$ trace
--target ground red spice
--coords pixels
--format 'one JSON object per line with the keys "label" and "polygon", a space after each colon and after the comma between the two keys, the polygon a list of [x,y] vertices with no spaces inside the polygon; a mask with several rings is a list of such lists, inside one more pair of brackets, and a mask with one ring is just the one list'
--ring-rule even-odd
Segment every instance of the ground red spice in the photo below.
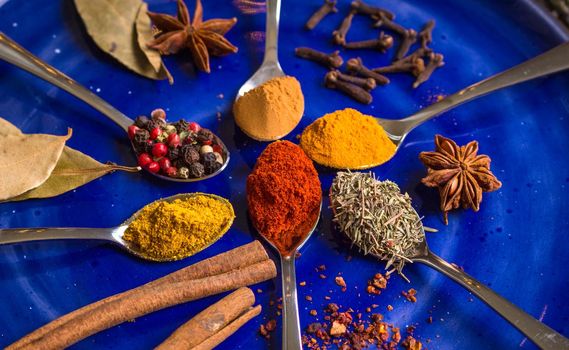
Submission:
{"label": "ground red spice", "polygon": [[307,230],[311,227],[318,215],[322,196],[321,186],[317,172],[312,162],[300,147],[288,141],[277,141],[268,145],[259,158],[253,170],[247,179],[247,198],[250,215],[255,227],[266,237],[283,253],[288,253],[300,242]]}

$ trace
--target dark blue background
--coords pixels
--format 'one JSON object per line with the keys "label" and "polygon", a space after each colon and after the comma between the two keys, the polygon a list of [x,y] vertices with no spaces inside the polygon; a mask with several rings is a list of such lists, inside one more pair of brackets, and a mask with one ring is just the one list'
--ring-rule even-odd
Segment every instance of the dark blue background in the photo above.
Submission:
{"label": "dark blue background", "polygon": [[[246,177],[265,144],[252,141],[235,128],[230,105],[240,85],[255,71],[262,59],[264,14],[242,15],[232,1],[204,1],[205,18],[238,16],[239,21],[226,37],[240,48],[238,54],[212,59],[212,74],[196,73],[187,54],[165,59],[176,81],[174,86],[138,77],[101,52],[88,37],[71,1],[11,0],[0,7],[0,29],[41,58],[70,75],[128,115],[135,117],[162,106],[172,121],[182,117],[196,121],[220,134],[233,154],[225,172],[211,180],[190,184],[169,183],[145,174],[114,173],[57,198],[0,205],[0,227],[61,226],[107,227],[117,225],[151,200],[181,192],[205,191],[231,199],[238,217],[232,229],[216,244],[194,257],[175,263],[158,264],[141,261],[111,246],[95,242],[43,242],[0,246],[0,346],[5,346],[38,327],[81,306],[144,283],[202,259],[247,242],[254,236],[247,220],[244,186]],[[569,75],[565,73],[502,91],[449,112],[413,131],[392,161],[374,170],[381,179],[392,179],[410,194],[426,225],[440,229],[427,237],[434,252],[455,263],[537,318],[545,311],[544,322],[563,334],[569,334],[569,305],[566,301],[569,258],[566,234],[569,228],[568,186]],[[294,57],[293,48],[304,45],[331,52],[330,33],[341,21],[350,1],[339,1],[340,13],[327,17],[313,32],[305,32],[302,25],[321,1],[283,0],[279,57],[285,72],[300,79],[306,99],[305,117],[289,138],[293,140],[312,120],[336,109],[353,107],[372,115],[399,119],[430,103],[436,94],[447,94],[532,57],[568,39],[568,35],[529,1],[407,1],[385,0],[372,2],[393,10],[401,24],[419,29],[429,18],[437,19],[433,47],[445,55],[446,65],[421,87],[413,91],[409,76],[393,75],[391,84],[374,90],[374,103],[365,107],[322,85],[324,68]],[[394,275],[385,293],[372,298],[365,291],[366,281],[376,272],[383,271],[383,265],[349,250],[333,227],[326,201],[317,232],[304,248],[297,264],[298,281],[308,282],[298,290],[302,326],[321,319],[325,294],[342,305],[363,311],[375,302],[388,321],[402,327],[416,323],[418,337],[431,349],[518,348],[524,337],[485,305],[440,274],[420,265],[406,268],[411,285]],[[136,162],[122,130],[94,110],[64,92],[5,63],[0,63],[0,115],[27,132],[63,134],[69,126],[75,131],[69,145],[100,160],[132,165]],[[440,132],[462,144],[475,139],[480,141],[480,151],[492,157],[492,169],[504,185],[499,191],[485,195],[480,212],[458,211],[449,215],[449,226],[442,225],[437,192],[419,184],[426,171],[416,156],[422,151],[433,149],[433,135]],[[137,349],[155,347],[177,327],[222,296],[215,296],[148,315],[96,335],[74,346],[78,349],[96,348]],[[275,316],[276,309],[268,304],[280,294],[280,279],[253,287],[265,311],[219,348],[280,348],[280,328],[268,342],[257,335],[258,325]],[[375,37],[367,18],[356,16],[348,41]],[[368,66],[387,65],[393,50],[387,56],[372,52],[342,52],[345,60],[360,54]],[[175,1],[151,1],[150,10],[175,13]],[[400,297],[401,290],[418,289],[418,303],[412,304]],[[319,168],[325,193],[335,173]],[[343,294],[332,280],[340,271],[349,287]],[[321,281],[314,267],[325,263],[327,279]],[[316,319],[308,314],[311,308],[320,311]],[[396,308],[391,313],[384,310],[389,303]],[[313,302],[305,301],[305,295],[312,295]],[[435,323],[425,322],[431,314]],[[528,341],[522,348],[533,348]]]}

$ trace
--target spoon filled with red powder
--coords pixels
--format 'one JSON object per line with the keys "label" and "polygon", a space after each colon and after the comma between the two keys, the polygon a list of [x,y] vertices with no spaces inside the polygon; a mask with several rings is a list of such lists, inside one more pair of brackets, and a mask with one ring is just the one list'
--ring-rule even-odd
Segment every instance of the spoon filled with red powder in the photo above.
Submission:
{"label": "spoon filled with red powder", "polygon": [[302,349],[301,342],[296,288],[295,267],[295,256],[297,251],[307,240],[315,229],[320,215],[322,196],[321,186],[316,169],[311,161],[300,147],[288,141],[276,141],[268,146],[259,157],[253,170],[247,179],[247,197],[249,214],[255,227],[262,237],[279,252],[281,263],[283,294],[283,349]]}

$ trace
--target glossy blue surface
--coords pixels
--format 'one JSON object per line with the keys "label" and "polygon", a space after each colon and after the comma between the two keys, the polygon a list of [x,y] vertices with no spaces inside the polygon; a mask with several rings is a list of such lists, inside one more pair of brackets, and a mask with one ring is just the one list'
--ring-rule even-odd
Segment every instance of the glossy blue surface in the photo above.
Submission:
{"label": "glossy blue surface", "polygon": [[[225,237],[204,252],[180,262],[160,264],[144,262],[106,244],[94,242],[44,242],[0,246],[0,346],[4,346],[57,317],[89,303],[139,285],[200,260],[252,240],[254,236],[247,219],[244,181],[265,145],[248,139],[234,125],[230,105],[238,88],[262,62],[264,14],[242,15],[232,1],[204,1],[205,17],[238,17],[239,23],[226,37],[239,47],[239,54],[212,59],[212,74],[196,73],[185,54],[165,59],[176,81],[174,86],[141,78],[129,72],[95,47],[86,34],[71,1],[0,1],[0,29],[44,60],[78,80],[126,114],[134,117],[161,106],[167,110],[169,119],[190,118],[220,134],[232,153],[231,163],[220,177],[193,184],[167,183],[146,174],[115,173],[57,198],[0,205],[0,227],[61,226],[107,227],[117,225],[149,201],[181,192],[207,191],[231,199],[238,219]],[[569,335],[569,305],[566,301],[569,259],[567,236],[569,229],[569,138],[569,76],[568,72],[508,89],[458,108],[413,131],[392,161],[374,170],[380,178],[394,180],[410,194],[426,225],[441,230],[427,237],[433,251],[449,261],[454,262],[523,309],[565,335]],[[336,109],[353,106],[365,113],[385,117],[403,117],[430,103],[436,94],[447,94],[540,53],[569,38],[567,34],[530,2],[509,0],[455,1],[372,1],[395,11],[400,23],[419,28],[430,18],[437,19],[433,47],[445,55],[446,65],[425,84],[413,91],[410,77],[394,74],[390,85],[376,89],[371,106],[362,106],[332,90],[321,87],[325,69],[294,57],[293,47],[305,45],[332,52],[329,36],[346,12],[350,2],[340,0],[340,13],[327,18],[312,32],[304,32],[303,23],[321,1],[284,0],[281,27],[280,56],[284,71],[299,78],[307,101],[302,124],[287,138],[291,140],[314,119]],[[330,211],[325,209],[317,231],[303,249],[297,264],[297,280],[308,283],[298,291],[302,326],[321,319],[326,294],[334,301],[361,311],[375,303],[388,321],[402,327],[416,323],[418,336],[431,349],[496,349],[535,348],[524,337],[485,305],[440,274],[420,265],[409,266],[406,271],[411,285],[394,275],[383,295],[372,297],[365,292],[366,281],[376,272],[383,271],[383,265],[349,250],[331,223]],[[0,61],[0,115],[26,131],[63,134],[68,126],[75,130],[69,145],[102,161],[131,165],[136,162],[122,130],[97,112],[62,91]],[[479,139],[481,153],[492,156],[492,169],[504,185],[499,191],[485,195],[480,212],[458,211],[449,215],[449,226],[442,225],[437,192],[419,184],[426,171],[417,158],[419,152],[432,149],[435,132],[451,137],[460,144]],[[98,334],[78,343],[74,348],[142,349],[156,346],[177,327],[222,296],[215,296],[154,313]],[[280,295],[280,279],[253,286],[264,312],[219,347],[225,349],[247,349],[280,348],[280,328],[268,342],[257,335],[258,325],[275,316],[277,310],[268,303]],[[376,36],[365,17],[357,17],[347,39],[356,40]],[[342,53],[345,60],[360,54],[369,67],[387,64],[391,56],[359,51]],[[161,12],[175,12],[175,2],[168,0],[150,1],[150,9]],[[412,304],[400,297],[401,290],[418,289],[418,303]],[[334,283],[333,277],[341,272],[349,287],[343,294]],[[334,174],[319,168],[325,194]],[[320,279],[314,267],[325,264],[327,279]],[[308,314],[311,308],[320,311],[316,319]],[[391,303],[395,311],[384,310]],[[434,323],[425,322],[432,315]]]}

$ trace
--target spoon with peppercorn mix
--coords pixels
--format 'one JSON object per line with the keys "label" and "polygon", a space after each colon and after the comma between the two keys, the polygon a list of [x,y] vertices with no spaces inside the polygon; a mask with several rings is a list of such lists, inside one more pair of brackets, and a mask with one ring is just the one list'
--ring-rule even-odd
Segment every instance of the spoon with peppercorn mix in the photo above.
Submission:
{"label": "spoon with peppercorn mix", "polygon": [[[75,240],[80,239],[107,241],[122,248],[131,254],[143,259],[158,262],[163,262],[181,260],[207,248],[214,243],[226,233],[233,223],[234,216],[232,204],[224,198],[212,194],[198,193],[185,193],[163,198],[152,202],[144,206],[118,227],[106,228],[78,228],[74,227],[64,228],[26,228],[0,229],[0,245],[49,240],[71,239]],[[172,255],[159,255],[155,253],[156,248],[149,245],[143,247],[131,238],[125,237],[125,233],[137,218],[144,216],[145,209],[152,210],[152,216],[159,210],[155,207],[160,203],[171,203],[177,200],[188,201],[193,199],[200,200],[199,196],[205,197],[216,202],[219,208],[223,208],[223,212],[231,213],[222,223],[218,231],[208,239],[202,247],[189,247],[194,250],[189,250],[187,245],[170,246],[167,251]],[[172,243],[172,238],[156,235],[154,244],[167,245]],[[188,236],[196,233],[188,232]]]}
{"label": "spoon with peppercorn mix", "polygon": [[200,127],[196,122],[188,123],[182,119],[174,124],[165,122],[166,113],[160,109],[154,111],[151,118],[142,116],[134,120],[129,118],[105,101],[69,77],[32,54],[1,32],[0,33],[0,58],[68,92],[102,113],[127,132],[133,148],[137,156],[139,165],[154,176],[170,181],[183,182],[193,182],[208,179],[221,173],[228,164],[230,157],[229,151],[221,139],[207,129]]}
{"label": "spoon with peppercorn mix", "polygon": [[[378,122],[384,129],[389,137],[396,146],[393,156],[397,151],[406,137],[413,129],[427,121],[453,108],[477,98],[500,89],[558,72],[569,69],[569,42],[566,42],[538,56],[511,68],[467,87],[453,94],[448,96],[437,102],[403,119],[390,119],[376,118]],[[353,167],[350,169],[359,170],[368,169],[382,164],[366,164],[359,167]]]}

